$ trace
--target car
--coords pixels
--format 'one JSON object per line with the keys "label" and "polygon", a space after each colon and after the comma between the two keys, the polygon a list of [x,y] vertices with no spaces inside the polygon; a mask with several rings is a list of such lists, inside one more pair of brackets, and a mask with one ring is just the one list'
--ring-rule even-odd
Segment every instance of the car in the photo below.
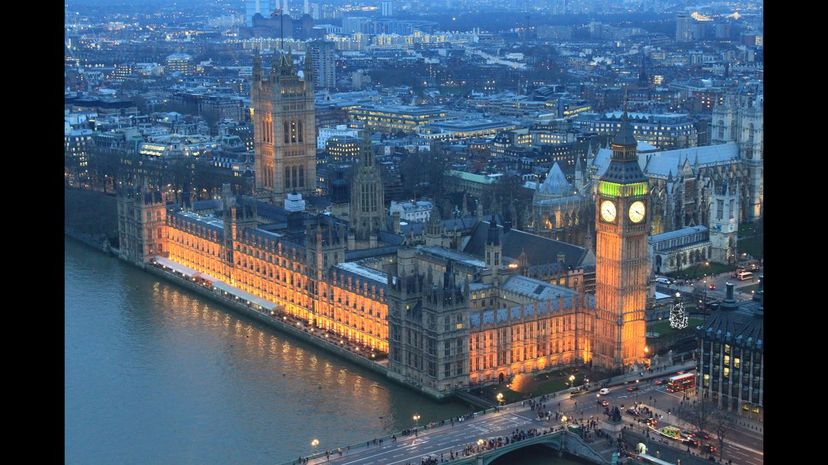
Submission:
{"label": "car", "polygon": [[701,447],[701,451],[705,453],[711,454],[715,454],[717,451],[717,447],[711,444],[703,444]]}
{"label": "car", "polygon": [[687,446],[695,448],[699,446],[700,442],[694,439],[686,439],[682,441]]}
{"label": "car", "polygon": [[708,287],[711,290],[715,290],[716,288],[716,287],[715,283],[710,283]]}
{"label": "car", "polygon": [[666,379],[659,379],[655,381],[655,384],[658,385],[666,384],[669,381]]}
{"label": "car", "polygon": [[603,400],[602,402],[601,400],[601,404],[603,407],[607,407],[609,406],[609,402],[607,400]]}
{"label": "car", "polygon": [[629,392],[637,391],[640,388],[636,385],[632,385],[634,386],[630,386],[625,389]]}
{"label": "car", "polygon": [[710,440],[714,437],[708,433],[703,431],[702,432],[698,432],[694,434],[695,437],[699,437],[705,440]]}
{"label": "car", "polygon": [[599,394],[601,395],[605,395],[609,394],[610,390],[606,388],[603,388],[599,390]]}

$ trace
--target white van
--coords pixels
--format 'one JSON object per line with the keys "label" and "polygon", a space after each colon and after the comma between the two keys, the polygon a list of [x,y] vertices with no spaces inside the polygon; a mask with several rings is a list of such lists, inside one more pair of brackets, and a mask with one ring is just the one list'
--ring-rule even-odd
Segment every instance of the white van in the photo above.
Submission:
{"label": "white van", "polygon": [[741,281],[748,280],[753,278],[753,273],[748,271],[742,271],[738,273],[737,274],[737,278]]}
{"label": "white van", "polygon": [[671,282],[668,278],[664,277],[657,277],[655,281],[657,283],[665,285],[669,285],[672,283]]}

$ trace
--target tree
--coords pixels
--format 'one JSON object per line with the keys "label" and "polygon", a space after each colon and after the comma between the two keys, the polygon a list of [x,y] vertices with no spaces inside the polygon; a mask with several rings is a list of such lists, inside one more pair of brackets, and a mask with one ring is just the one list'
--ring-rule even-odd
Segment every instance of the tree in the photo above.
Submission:
{"label": "tree", "polygon": [[728,433],[733,426],[733,415],[729,412],[720,409],[716,411],[711,420],[713,429],[716,434],[719,445],[718,444],[719,454],[719,459],[723,461],[723,454],[725,446],[725,439]]}
{"label": "tree", "polygon": [[717,412],[718,408],[714,403],[707,398],[697,399],[687,414],[687,421],[691,423],[696,429],[697,432],[702,432],[710,425],[713,415]]}

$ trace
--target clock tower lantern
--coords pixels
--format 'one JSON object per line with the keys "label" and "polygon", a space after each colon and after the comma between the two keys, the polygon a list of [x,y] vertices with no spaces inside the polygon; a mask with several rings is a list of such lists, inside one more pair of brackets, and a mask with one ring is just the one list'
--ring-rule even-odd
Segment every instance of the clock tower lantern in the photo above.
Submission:
{"label": "clock tower lantern", "polygon": [[626,111],[622,117],[621,129],[611,142],[612,158],[607,170],[598,182],[596,226],[596,319],[594,356],[593,365],[612,370],[620,370],[644,359],[646,340],[645,308],[647,299],[647,282],[650,269],[647,244],[649,225],[647,207],[648,182],[639,165],[636,149],[637,145]]}

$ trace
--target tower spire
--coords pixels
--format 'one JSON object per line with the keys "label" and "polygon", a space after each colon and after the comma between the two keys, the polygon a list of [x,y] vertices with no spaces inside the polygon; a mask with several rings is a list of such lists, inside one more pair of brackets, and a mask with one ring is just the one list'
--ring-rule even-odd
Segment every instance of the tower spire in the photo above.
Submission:
{"label": "tower spire", "polygon": [[304,78],[305,82],[309,84],[313,84],[314,80],[313,69],[312,54],[311,49],[309,46],[306,50],[305,58],[303,66],[303,70]]}

